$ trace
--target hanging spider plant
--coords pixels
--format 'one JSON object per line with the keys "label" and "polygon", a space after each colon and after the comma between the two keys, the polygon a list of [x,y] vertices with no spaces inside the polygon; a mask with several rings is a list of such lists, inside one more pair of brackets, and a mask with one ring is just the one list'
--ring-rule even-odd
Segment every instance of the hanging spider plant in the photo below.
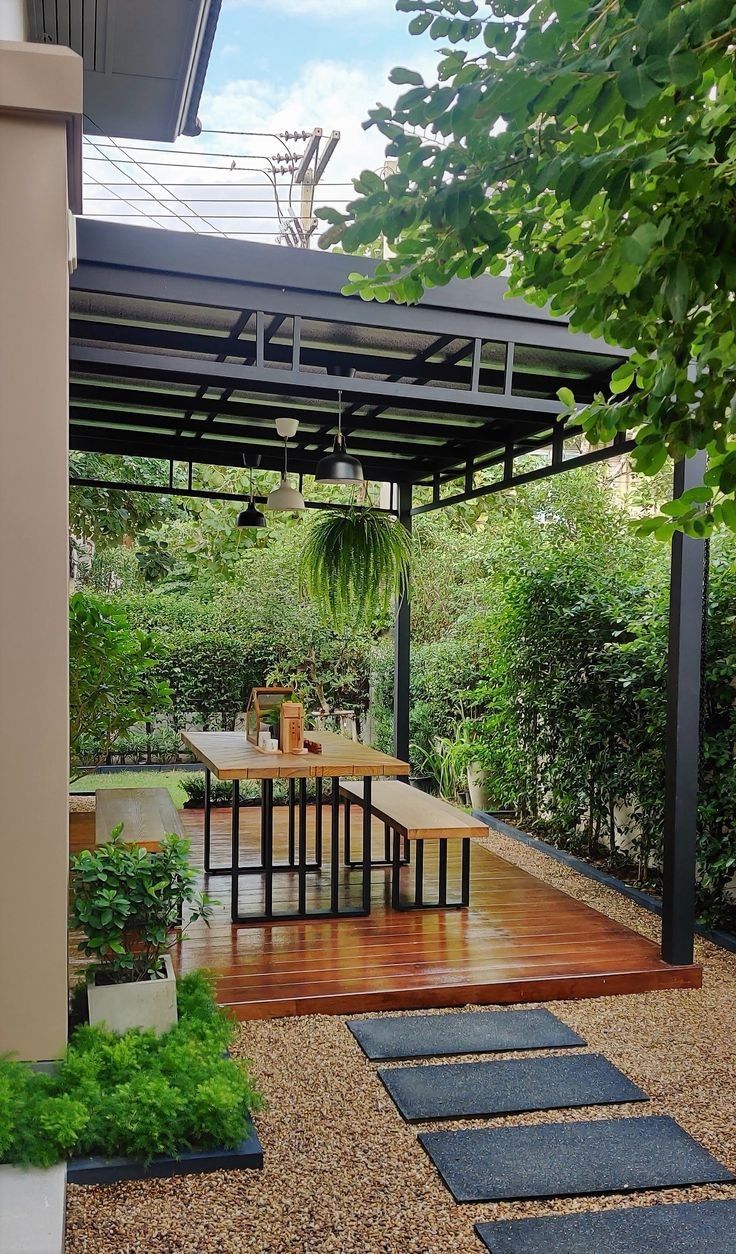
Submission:
{"label": "hanging spider plant", "polygon": [[325,622],[337,632],[349,625],[369,627],[377,617],[388,614],[393,600],[400,600],[408,591],[411,550],[411,539],[405,528],[393,517],[369,507],[338,506],[320,516],[310,527],[302,553],[300,568],[301,590],[312,598]]}

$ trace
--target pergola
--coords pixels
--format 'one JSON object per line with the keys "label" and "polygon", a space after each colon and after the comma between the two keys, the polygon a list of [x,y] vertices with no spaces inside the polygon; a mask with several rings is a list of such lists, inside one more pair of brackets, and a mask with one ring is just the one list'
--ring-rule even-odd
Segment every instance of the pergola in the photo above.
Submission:
{"label": "pergola", "polygon": [[[192,485],[195,464],[281,469],[283,447],[272,420],[285,413],[300,420],[288,459],[302,486],[334,438],[339,392],[344,399],[343,426],[351,452],[361,458],[367,478],[391,485],[391,509],[408,529],[413,516],[624,453],[633,443],[619,436],[608,446],[580,451],[581,424],[557,399],[558,388],[569,386],[579,404],[604,391],[623,354],[595,339],[570,332],[565,321],[505,295],[504,281],[485,277],[433,289],[413,308],[341,295],[350,272],[374,264],[360,259],[83,220],[78,223],[79,264],[71,280],[70,347],[70,440],[72,449],[165,459],[170,465],[169,482],[146,490],[228,499],[229,494],[203,492]],[[693,943],[704,543],[676,535],[673,544],[670,620],[662,953],[668,963],[691,963]],[[410,606],[403,603],[397,618],[395,657],[395,752],[404,759],[409,755]],[[698,481],[703,469],[701,455],[675,467],[676,493]],[[186,487],[174,479],[175,462],[188,467]],[[108,480],[71,480],[94,486],[114,487]],[[422,503],[414,505],[414,486],[422,486]]]}

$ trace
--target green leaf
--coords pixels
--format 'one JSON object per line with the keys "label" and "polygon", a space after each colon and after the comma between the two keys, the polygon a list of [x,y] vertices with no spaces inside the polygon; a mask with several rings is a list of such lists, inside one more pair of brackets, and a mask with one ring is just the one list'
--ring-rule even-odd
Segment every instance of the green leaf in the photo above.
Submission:
{"label": "green leaf", "polygon": [[570,388],[563,386],[557,390],[557,396],[564,406],[569,409],[574,409],[575,405],[575,398],[573,393]]}
{"label": "green leaf", "polygon": [[410,85],[423,86],[423,77],[417,72],[404,67],[396,67],[389,73],[389,79],[393,84],[400,85]]}
{"label": "green leaf", "polygon": [[635,110],[641,110],[660,93],[660,87],[650,76],[643,65],[628,67],[619,77],[618,83],[621,94],[626,102]]}

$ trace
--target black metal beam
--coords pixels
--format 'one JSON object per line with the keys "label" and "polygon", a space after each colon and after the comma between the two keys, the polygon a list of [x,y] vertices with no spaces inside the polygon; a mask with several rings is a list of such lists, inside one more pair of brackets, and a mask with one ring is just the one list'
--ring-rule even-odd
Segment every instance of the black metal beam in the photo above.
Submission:
{"label": "black metal beam", "polygon": [[412,408],[444,414],[457,414],[486,421],[492,420],[496,411],[556,416],[564,412],[565,406],[558,400],[513,396],[444,387],[395,383],[384,380],[342,377],[299,371],[217,362],[156,353],[134,352],[72,345],[70,349],[70,368],[77,373],[101,374],[144,380],[205,384],[209,387],[235,388],[278,395],[293,394],[328,399],[334,404],[340,389],[347,397],[360,398],[363,403],[385,399],[396,408]]}
{"label": "black metal beam", "polygon": [[[98,431],[149,425],[180,436],[185,432],[196,439],[215,435],[241,439],[264,448],[270,447],[283,457],[283,443],[279,438],[271,420],[268,426],[252,426],[247,421],[239,423],[219,421],[213,416],[204,423],[164,414],[148,413],[117,408],[104,411],[90,409],[72,403],[70,407],[70,421],[77,426],[92,422]],[[376,439],[362,433],[353,435],[351,447],[357,455],[387,454],[396,456],[399,464],[412,460],[419,452],[441,466],[453,464],[458,454],[445,451],[445,444],[427,445],[397,440]],[[303,439],[302,445],[290,443],[290,455],[299,461],[300,451],[306,459],[316,460],[320,454],[309,450],[308,446],[317,441],[315,437]],[[470,440],[468,447],[487,450],[488,444]]]}
{"label": "black metal beam", "polygon": [[[411,513],[416,515],[457,504],[470,500],[504,491],[508,488],[537,480],[548,478],[560,473],[621,455],[630,451],[635,445],[635,440],[617,437],[612,445],[592,450],[587,453],[559,461],[519,474],[507,473],[495,483],[478,487],[438,500],[434,499],[428,503],[415,507]],[[531,451],[543,451],[554,443],[551,436],[546,445],[540,444],[532,450],[510,446],[497,461],[504,460],[512,464],[513,457],[522,455]]]}
{"label": "black metal beam", "polygon": [[[662,957],[667,962],[678,965],[692,963],[695,915],[696,855],[700,742],[702,639],[706,578],[705,542],[677,532],[672,539],[667,678],[667,699],[662,918]],[[685,491],[702,483],[706,465],[706,454],[702,451],[677,463],[674,472],[674,496],[679,496]]]}
{"label": "black metal beam", "polygon": [[[395,756],[405,761],[409,761],[410,659],[410,603],[408,592],[399,605],[394,630],[394,722],[393,735]],[[398,484],[398,521],[407,531],[411,532],[412,520],[412,489],[410,484]]]}
{"label": "black metal beam", "polygon": [[[112,428],[82,427],[72,423],[70,427],[70,446],[72,450],[146,457],[204,464],[237,467],[243,467],[243,453],[252,450],[254,446],[242,442],[234,443],[210,438],[199,441],[187,438],[136,431],[131,432]],[[411,481],[413,466],[410,458],[382,461],[374,456],[364,459],[366,476],[376,482]],[[315,467],[314,454],[306,458],[297,459],[290,457],[290,471],[307,476],[313,473]],[[277,456],[273,453],[262,453],[260,468],[279,471],[283,464],[283,453]]]}
{"label": "black metal beam", "polygon": [[[261,396],[230,398],[208,398],[144,385],[123,387],[113,378],[88,380],[86,376],[71,376],[70,395],[73,403],[88,405],[92,411],[116,407],[151,415],[163,410],[197,413],[229,415],[250,422],[268,424],[272,433],[274,419],[286,409],[303,424],[319,428],[313,432],[303,431],[303,444],[318,443],[323,433],[336,427],[336,414],[317,403],[309,404],[309,398],[291,397],[278,404],[264,405]],[[459,417],[430,419],[392,411],[385,406],[385,417],[362,416],[352,424],[351,430],[371,435],[392,434],[402,437],[442,437],[449,442],[462,442],[477,451],[489,449],[489,443],[502,442],[510,436],[512,428],[538,429],[550,424],[549,415],[536,416],[498,409],[484,419]]]}
{"label": "black metal beam", "polygon": [[[141,484],[136,482],[114,481],[70,475],[69,482],[71,487],[95,488],[116,491],[137,492],[190,499],[202,499],[238,503],[242,503],[251,498],[248,491],[241,494],[200,489],[176,487],[170,484],[160,485]],[[315,501],[305,500],[306,509],[329,510],[334,509],[334,502]],[[254,494],[253,499],[258,504],[265,504],[268,497]],[[379,507],[372,507],[379,513],[392,514],[396,512]],[[191,463],[188,464],[191,472]]]}

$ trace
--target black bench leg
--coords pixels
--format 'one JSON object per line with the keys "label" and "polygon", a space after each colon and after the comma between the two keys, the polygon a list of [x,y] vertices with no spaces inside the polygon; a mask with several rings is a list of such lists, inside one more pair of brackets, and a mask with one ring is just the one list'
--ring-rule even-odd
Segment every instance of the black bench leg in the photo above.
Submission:
{"label": "black bench leg", "polygon": [[447,905],[447,870],[448,854],[447,839],[440,839],[439,843],[438,860],[439,864],[438,873],[438,903],[441,907]]}
{"label": "black bench leg", "polygon": [[345,797],[343,802],[344,806],[344,863],[346,867],[352,867],[351,834],[351,803],[349,798]]}
{"label": "black bench leg", "polygon": [[415,882],[415,905],[420,907],[423,903],[424,881],[424,841],[420,839],[416,841]]}
{"label": "black bench leg", "polygon": [[400,886],[401,846],[402,838],[398,832],[394,830],[393,849],[392,871],[391,880],[391,901],[392,909],[401,911]]}
{"label": "black bench leg", "polygon": [[204,810],[204,871],[209,873],[211,868],[211,773],[209,768],[205,767]]}
{"label": "black bench leg", "polygon": [[469,907],[470,885],[470,875],[471,843],[470,838],[465,837],[462,842],[461,867],[461,903],[463,907]]}

